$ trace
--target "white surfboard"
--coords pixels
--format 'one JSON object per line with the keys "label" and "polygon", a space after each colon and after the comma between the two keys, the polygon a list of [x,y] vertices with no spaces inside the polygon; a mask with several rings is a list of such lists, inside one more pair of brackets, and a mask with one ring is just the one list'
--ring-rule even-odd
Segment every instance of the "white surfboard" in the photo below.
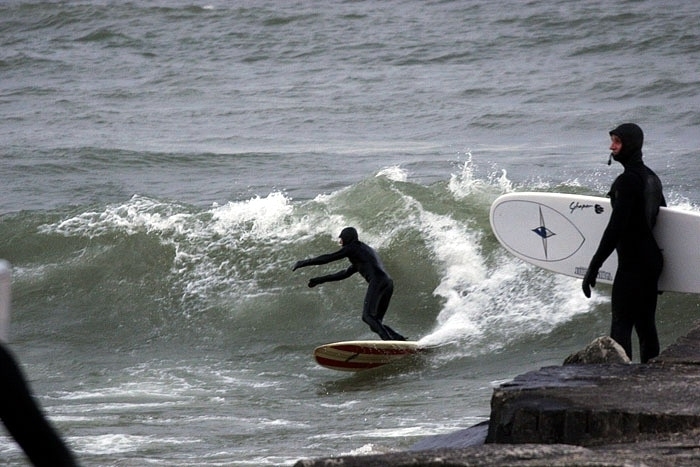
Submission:
{"label": "white surfboard", "polygon": [[[491,205],[490,220],[493,231],[500,243],[511,253],[527,262],[554,272],[580,278],[585,275],[588,265],[598,246],[612,209],[608,198],[558,193],[521,193],[503,194]],[[661,208],[654,232],[657,242],[663,251],[664,267],[659,283],[659,290],[690,293],[700,293],[700,213],[685,211],[675,208]],[[598,282],[612,283],[617,267],[617,255],[613,253],[600,268]]]}
{"label": "white surfboard", "polygon": [[357,340],[331,343],[319,346],[314,351],[314,357],[319,365],[335,370],[355,372],[379,367],[419,353],[423,350],[416,341],[409,341]]}

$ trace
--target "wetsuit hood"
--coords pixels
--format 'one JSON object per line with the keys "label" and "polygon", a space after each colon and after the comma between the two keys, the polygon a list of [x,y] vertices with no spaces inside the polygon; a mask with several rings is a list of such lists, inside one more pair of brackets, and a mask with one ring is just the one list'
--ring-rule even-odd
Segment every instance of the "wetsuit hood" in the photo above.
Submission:
{"label": "wetsuit hood", "polygon": [[347,245],[359,239],[358,234],[355,228],[351,227],[346,227],[340,232],[339,238],[343,241],[343,245]]}
{"label": "wetsuit hood", "polygon": [[642,157],[642,148],[644,137],[642,129],[637,125],[633,123],[625,123],[610,131],[609,134],[619,137],[622,143],[622,148],[617,155],[611,155],[614,159],[624,165],[637,161],[641,161]]}

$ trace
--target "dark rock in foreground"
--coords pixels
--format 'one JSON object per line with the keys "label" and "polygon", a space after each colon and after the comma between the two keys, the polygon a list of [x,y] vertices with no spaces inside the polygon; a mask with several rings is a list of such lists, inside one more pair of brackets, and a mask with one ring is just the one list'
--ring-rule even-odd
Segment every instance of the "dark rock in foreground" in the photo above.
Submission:
{"label": "dark rock in foreground", "polygon": [[491,404],[491,413],[487,443],[561,443],[585,446],[633,441],[647,434],[673,433],[700,428],[700,370],[695,366],[674,364],[670,365],[653,364],[649,365],[607,364],[603,365],[575,365],[545,368],[518,377],[494,391]]}
{"label": "dark rock in foreground", "polygon": [[465,447],[470,441],[460,444],[460,432],[442,438],[444,445],[440,447],[441,438],[419,443],[414,447],[427,449],[368,456],[354,456],[298,461],[297,467],[414,466],[645,466],[700,466],[700,327],[696,327],[648,364],[574,364],[558,367],[548,367],[522,375],[494,390],[486,445]]}
{"label": "dark rock in foreground", "polygon": [[700,465],[700,444],[697,440],[700,433],[695,432],[663,440],[630,444],[607,445],[594,448],[557,444],[551,445],[535,444],[505,445],[491,444],[459,449],[440,449],[415,452],[403,452],[365,456],[353,456],[314,460],[297,461],[296,467],[439,467],[483,467],[490,466],[509,467],[640,467],[644,466],[665,467],[687,467]]}
{"label": "dark rock in foreground", "polygon": [[485,421],[469,428],[443,435],[436,435],[427,437],[410,447],[410,451],[421,451],[433,449],[463,448],[482,445],[486,442],[486,438],[488,434],[489,422]]}

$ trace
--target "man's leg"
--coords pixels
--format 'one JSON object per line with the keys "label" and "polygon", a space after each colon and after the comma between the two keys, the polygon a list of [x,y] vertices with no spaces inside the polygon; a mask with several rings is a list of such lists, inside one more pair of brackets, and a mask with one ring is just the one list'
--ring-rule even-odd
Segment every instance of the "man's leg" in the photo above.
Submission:
{"label": "man's leg", "polygon": [[639,339],[640,351],[640,359],[641,363],[646,363],[651,359],[659,355],[660,347],[657,330],[655,323],[655,314],[658,295],[656,287],[648,286],[642,291],[642,295],[638,305],[639,308],[637,318],[635,321],[635,329]]}
{"label": "man's leg", "polygon": [[623,275],[618,270],[613,287],[611,301],[612,315],[610,337],[616,341],[625,351],[630,360],[632,359],[632,343],[631,338],[635,320],[635,314],[636,310],[630,309],[634,306],[631,302],[633,295],[630,289],[623,279]]}
{"label": "man's leg", "polygon": [[378,291],[379,297],[377,303],[376,311],[374,315],[375,319],[384,330],[388,336],[388,340],[395,340],[404,341],[407,339],[387,325],[382,322],[388,308],[393,292],[393,281],[390,280],[385,282],[380,286]]}

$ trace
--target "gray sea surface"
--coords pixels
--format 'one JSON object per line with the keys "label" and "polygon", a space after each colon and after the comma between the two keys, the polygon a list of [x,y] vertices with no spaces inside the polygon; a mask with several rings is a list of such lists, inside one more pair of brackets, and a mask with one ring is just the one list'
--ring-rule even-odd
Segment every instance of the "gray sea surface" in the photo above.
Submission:
{"label": "gray sea surface", "polygon": [[[660,175],[670,206],[700,211],[700,2],[542,0],[525,2],[450,1],[106,1],[79,1],[5,1],[0,7],[0,254],[13,265],[11,349],[17,356],[38,401],[83,465],[138,466],[292,465],[299,458],[405,450],[427,436],[448,434],[488,419],[492,388],[523,372],[555,364],[609,330],[610,287],[600,286],[590,301],[580,292],[580,281],[538,270],[505,253],[491,232],[487,216],[491,202],[504,192],[533,190],[603,195],[621,168],[607,165],[610,129],[623,122],[636,121],[645,131],[644,161]],[[317,366],[310,355],[315,346],[329,341],[376,338],[360,319],[365,283],[358,277],[309,290],[307,278],[345,268],[342,263],[291,273],[293,261],[334,250],[339,230],[353,224],[363,240],[378,249],[397,286],[385,321],[402,333],[440,348],[422,360],[359,374],[333,372]],[[669,345],[698,319],[698,296],[666,293],[660,297],[657,319],[662,347]],[[1,436],[0,461],[25,466],[26,459],[11,437]]]}

